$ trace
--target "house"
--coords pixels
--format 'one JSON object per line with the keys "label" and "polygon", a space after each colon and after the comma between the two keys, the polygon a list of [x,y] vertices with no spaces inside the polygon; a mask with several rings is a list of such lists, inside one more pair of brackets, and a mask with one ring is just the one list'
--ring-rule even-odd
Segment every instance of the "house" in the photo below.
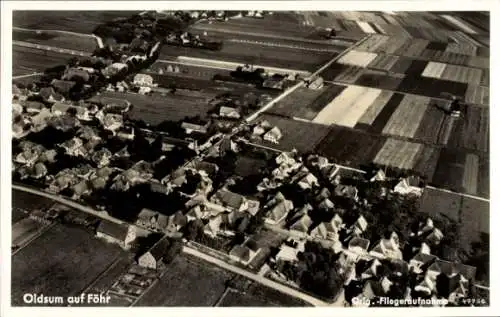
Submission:
{"label": "house", "polygon": [[272,127],[268,121],[264,120],[260,122],[260,123],[253,127],[253,135],[257,136],[261,136]]}
{"label": "house", "polygon": [[153,78],[151,75],[145,74],[138,74],[134,76],[133,83],[136,85],[141,86],[152,87],[153,85]]}
{"label": "house", "polygon": [[334,191],[336,196],[345,197],[358,201],[358,190],[355,186],[351,186],[340,184],[335,187],[335,191]]}
{"label": "house", "polygon": [[46,162],[53,163],[56,161],[57,151],[54,149],[49,149],[51,150],[47,150],[43,151],[38,160],[41,162]]}
{"label": "house", "polygon": [[273,76],[267,79],[263,82],[263,87],[266,88],[281,90],[283,90],[284,86],[284,80],[283,76],[279,75],[275,76]]}
{"label": "house", "polygon": [[231,210],[240,211],[244,211],[248,209],[248,203],[247,199],[243,196],[229,191],[225,189],[220,189],[222,190],[217,191],[212,198],[213,202],[220,204],[226,207]]}
{"label": "house", "polygon": [[75,137],[71,139],[66,141],[59,146],[66,150],[66,154],[73,156],[78,156],[82,154],[80,150],[80,149],[83,145],[83,141],[79,138]]}
{"label": "house", "polygon": [[435,279],[439,273],[443,273],[448,276],[452,276],[458,274],[462,275],[467,281],[474,281],[476,273],[476,268],[471,266],[459,263],[454,263],[439,259],[432,263],[432,264],[428,269],[426,273],[431,279]]}
{"label": "house", "polygon": [[309,229],[313,222],[311,218],[306,214],[305,214],[298,220],[293,224],[290,226],[289,230],[293,233],[298,234],[296,235],[306,236],[309,231]]}
{"label": "house", "polygon": [[437,258],[436,256],[424,253],[419,253],[413,257],[409,262],[409,268],[413,270],[414,272],[418,274],[423,273],[423,271],[427,269]]}
{"label": "house", "polygon": [[204,233],[210,236],[214,237],[219,233],[221,224],[222,224],[222,217],[220,214],[216,216],[209,218],[209,219],[208,223],[204,226]]}
{"label": "house", "polygon": [[338,166],[334,164],[326,164],[318,167],[320,167],[320,169],[321,175],[326,179],[330,181],[332,181],[335,177],[336,175],[339,171],[340,170]]}
{"label": "house", "polygon": [[256,254],[256,252],[248,247],[249,246],[241,245],[237,245],[233,247],[229,253],[230,258],[244,265],[248,265],[252,260]]}
{"label": "house", "polygon": [[354,237],[349,241],[348,250],[359,255],[359,254],[363,254],[366,253],[369,247],[370,241],[366,239],[358,237]]}
{"label": "house", "polygon": [[388,293],[393,282],[388,279],[386,276],[378,280],[371,280],[365,283],[362,293],[356,297],[357,300],[352,299],[353,306],[358,307],[365,307],[370,306],[370,304],[375,298],[387,296],[387,292]]}
{"label": "house", "polygon": [[280,200],[276,202],[276,203],[268,212],[265,218],[265,223],[272,225],[276,225],[282,222],[287,216],[290,211],[293,210],[293,202],[290,200],[283,199],[285,200]]}
{"label": "house", "polygon": [[155,211],[151,210],[147,208],[143,208],[138,215],[136,222],[137,225],[142,227],[151,228],[156,226],[157,221],[159,213]]}
{"label": "house", "polygon": [[411,194],[419,196],[421,196],[423,192],[423,188],[419,186],[420,184],[420,179],[417,177],[412,176],[414,177],[409,177],[401,179],[399,183],[394,187],[394,192],[404,195],[408,195]]}
{"label": "house", "polygon": [[314,90],[318,90],[324,87],[324,82],[323,78],[318,76],[314,80],[310,81],[307,87],[310,89]]}
{"label": "house", "polygon": [[169,239],[165,236],[157,242],[145,253],[138,258],[138,264],[143,267],[156,270],[158,269],[164,257],[167,253],[170,247]]}
{"label": "house", "polygon": [[252,216],[254,216],[259,212],[260,208],[260,203],[258,200],[248,199],[247,200],[248,208],[245,210]]}
{"label": "house", "polygon": [[208,132],[209,122],[205,123],[204,125],[200,124],[196,124],[187,122],[183,122],[181,125],[181,128],[184,129],[186,134],[190,134],[194,132],[205,134]]}
{"label": "house", "polygon": [[320,223],[317,227],[312,230],[310,235],[314,238],[330,240],[337,241],[339,237],[338,234],[342,226],[343,221],[337,213],[329,222],[324,222]]}
{"label": "house", "polygon": [[31,125],[32,123],[31,131],[34,132],[38,132],[43,130],[47,125],[47,123],[52,116],[52,115],[49,109],[45,108],[44,107],[41,111],[31,116]]}
{"label": "house", "polygon": [[389,239],[381,239],[369,253],[371,255],[380,259],[385,258],[398,259],[402,259],[402,253],[399,246],[399,239],[396,233],[392,232]]}
{"label": "house", "polygon": [[39,162],[34,165],[32,173],[32,178],[37,179],[39,179],[47,175],[48,170],[47,169],[44,163]]}
{"label": "house", "polygon": [[104,129],[114,132],[118,130],[123,124],[123,116],[116,114],[109,113],[105,115],[104,116],[101,122],[103,126]]}
{"label": "house", "polygon": [[274,127],[266,133],[264,134],[263,139],[272,143],[278,144],[282,137],[283,136],[279,128],[278,127]]}
{"label": "house", "polygon": [[22,105],[18,103],[13,103],[12,106],[12,117],[15,118],[17,116],[21,115],[23,113],[24,109]]}
{"label": "house", "polygon": [[76,82],[75,81],[71,81],[54,79],[51,83],[51,85],[54,89],[55,91],[60,93],[64,95],[68,95],[71,90],[76,84]]}
{"label": "house", "polygon": [[187,221],[190,222],[190,221],[202,218],[203,214],[202,210],[200,205],[196,205],[189,209],[190,210],[186,213]]}
{"label": "house", "polygon": [[53,87],[44,87],[39,90],[38,95],[42,97],[44,101],[49,102],[60,102],[64,101],[65,98],[60,94],[55,91]]}
{"label": "house", "polygon": [[222,106],[221,107],[219,111],[219,116],[224,117],[236,119],[239,119],[241,116],[238,110],[238,109],[230,107]]}
{"label": "house", "polygon": [[298,186],[305,190],[306,189],[311,189],[311,188],[319,186],[318,180],[312,173],[308,173],[303,177],[301,178],[297,184],[298,184]]}
{"label": "house", "polygon": [[129,68],[128,67],[127,64],[123,63],[113,63],[105,68],[102,72],[103,75],[108,78],[114,76],[120,72],[125,70]]}
{"label": "house", "polygon": [[43,103],[36,101],[26,101],[24,104],[24,106],[26,110],[26,112],[31,113],[37,113],[41,111],[41,110],[45,108],[45,106]]}
{"label": "house", "polygon": [[444,234],[439,229],[435,228],[426,236],[425,240],[430,244],[433,245],[438,245],[444,237]]}
{"label": "house", "polygon": [[322,210],[329,211],[327,210],[332,210],[334,208],[334,204],[329,198],[325,198],[318,204],[318,208]]}
{"label": "house", "polygon": [[113,155],[107,148],[103,148],[93,153],[91,158],[93,162],[97,164],[98,168],[101,168],[106,166],[109,165],[111,158]]}
{"label": "house", "polygon": [[298,260],[297,256],[299,252],[297,249],[287,245],[283,244],[282,246],[281,244],[280,250],[276,255],[276,262],[294,262],[298,261]]}
{"label": "house", "polygon": [[102,238],[108,242],[117,244],[125,249],[130,249],[131,243],[135,240],[136,236],[135,228],[131,226],[124,224],[120,224],[103,219],[100,223],[97,229],[97,237]]}
{"label": "house", "polygon": [[130,126],[124,126],[120,128],[117,133],[117,137],[127,140],[134,140],[135,136],[135,131],[134,127]]}
{"label": "house", "polygon": [[351,227],[350,229],[355,235],[359,235],[365,231],[368,225],[368,224],[365,218],[361,215],[360,215],[356,221]]}
{"label": "house", "polygon": [[77,136],[83,140],[101,139],[95,129],[89,126],[83,126],[78,130],[77,135]]}
{"label": "house", "polygon": [[76,81],[81,80],[84,82],[88,82],[90,78],[90,76],[88,72],[83,69],[73,67],[68,69],[67,69],[65,73],[62,78],[64,80],[70,81],[74,80]]}
{"label": "house", "polygon": [[78,183],[71,188],[73,192],[72,200],[73,199],[75,200],[80,198],[81,196],[89,194],[91,191],[91,186],[90,188],[89,183],[87,180],[83,179]]}
{"label": "house", "polygon": [[275,161],[277,165],[286,165],[291,166],[295,165],[296,162],[293,156],[294,156],[294,153],[292,152],[281,152],[275,159]]}

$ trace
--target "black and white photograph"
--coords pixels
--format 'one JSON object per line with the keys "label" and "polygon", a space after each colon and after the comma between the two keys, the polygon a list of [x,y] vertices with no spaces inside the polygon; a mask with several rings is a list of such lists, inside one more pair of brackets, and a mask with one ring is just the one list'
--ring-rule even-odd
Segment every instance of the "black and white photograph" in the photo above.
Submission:
{"label": "black and white photograph", "polygon": [[2,185],[10,196],[8,210],[2,209],[3,246],[10,245],[2,262],[9,262],[8,293],[2,292],[6,305],[13,307],[131,307],[311,307],[337,308],[346,315],[354,308],[399,308],[403,310],[434,307],[444,317],[448,308],[481,309],[495,304],[490,292],[490,38],[492,16],[488,10],[428,10],[422,5],[406,11],[338,10],[333,2],[326,8],[288,9],[285,3],[273,9],[239,10],[224,2],[210,9],[153,9],[135,4],[136,10],[122,10],[118,1],[113,11],[90,7],[85,10],[32,9],[28,6],[11,11],[11,25],[6,26],[12,58],[8,67],[7,99],[2,90]]}

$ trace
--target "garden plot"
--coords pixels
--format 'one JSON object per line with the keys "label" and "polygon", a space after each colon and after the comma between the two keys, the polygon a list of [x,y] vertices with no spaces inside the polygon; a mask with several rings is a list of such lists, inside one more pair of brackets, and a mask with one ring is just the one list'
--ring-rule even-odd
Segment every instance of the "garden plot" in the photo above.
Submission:
{"label": "garden plot", "polygon": [[339,74],[334,78],[334,81],[352,84],[356,82],[363,74],[365,72],[365,68],[356,66],[349,66],[345,69]]}
{"label": "garden plot", "polygon": [[369,68],[378,69],[389,71],[394,65],[398,60],[398,57],[396,56],[383,54],[379,54],[367,67]]}
{"label": "garden plot", "polygon": [[468,103],[478,104],[485,105],[489,105],[489,89],[488,87],[480,86],[469,85],[465,96],[465,102]]}
{"label": "garden plot", "polygon": [[462,181],[462,185],[466,193],[470,194],[475,195],[477,194],[478,186],[479,161],[479,157],[474,154],[468,153],[465,158],[464,173]]}
{"label": "garden plot", "polygon": [[341,93],[321,111],[318,114],[312,121],[316,123],[327,124],[334,124],[351,127],[354,127],[362,115],[375,100],[381,92],[381,90],[377,89],[355,86],[350,86]]}
{"label": "garden plot", "polygon": [[479,85],[482,75],[482,70],[477,68],[472,68],[454,65],[447,65],[439,78],[441,79],[464,83],[474,85]]}
{"label": "garden plot", "polygon": [[378,96],[372,103],[361,117],[358,122],[362,124],[371,125],[387,103],[391,98],[393,94],[393,92],[384,90],[385,91],[381,91],[381,92]]}
{"label": "garden plot", "polygon": [[430,100],[431,99],[427,97],[410,95],[406,95],[401,102],[389,120],[382,133],[391,135],[395,135],[410,138],[414,137],[423,118]]}
{"label": "garden plot", "polygon": [[366,40],[359,45],[356,49],[360,51],[375,52],[377,48],[378,48],[384,45],[390,38],[389,36],[388,36],[376,34],[372,35]]}
{"label": "garden plot", "polygon": [[424,70],[421,76],[435,78],[440,78],[444,71],[447,65],[443,63],[435,62],[429,62]]}
{"label": "garden plot", "polygon": [[366,67],[377,57],[376,53],[367,52],[352,50],[348,52],[337,61],[338,63],[362,67]]}
{"label": "garden plot", "polygon": [[377,165],[393,167],[402,170],[412,170],[416,163],[420,153],[424,147],[422,144],[415,143],[389,138],[374,158],[373,163]]}

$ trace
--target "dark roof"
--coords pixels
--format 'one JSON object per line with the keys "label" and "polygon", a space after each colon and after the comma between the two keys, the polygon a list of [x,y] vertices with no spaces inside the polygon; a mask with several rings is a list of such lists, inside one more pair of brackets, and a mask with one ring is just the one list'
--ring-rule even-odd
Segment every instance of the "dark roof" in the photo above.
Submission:
{"label": "dark roof", "polygon": [[161,260],[168,251],[170,246],[170,243],[167,237],[165,236],[155,243],[148,252],[158,261]]}
{"label": "dark roof", "polygon": [[76,84],[76,82],[72,81],[60,80],[54,79],[51,83],[55,90],[61,93],[69,93],[69,92]]}
{"label": "dark roof", "polygon": [[100,232],[116,239],[122,241],[124,241],[127,235],[128,231],[128,226],[119,224],[106,220],[102,220],[99,225],[96,232]]}
{"label": "dark roof", "polygon": [[50,97],[51,96],[56,100],[61,100],[62,98],[62,96],[60,94],[56,93],[53,87],[45,87],[40,89],[39,94],[42,97],[46,100],[48,100]]}
{"label": "dark roof", "polygon": [[367,250],[369,246],[370,242],[369,240],[363,238],[355,237],[349,241],[349,247],[359,247],[365,250]]}
{"label": "dark roof", "polygon": [[244,203],[245,199],[245,197],[241,195],[225,190],[219,190],[215,195],[217,199],[221,201],[223,205],[228,206],[235,209],[239,209],[242,204]]}

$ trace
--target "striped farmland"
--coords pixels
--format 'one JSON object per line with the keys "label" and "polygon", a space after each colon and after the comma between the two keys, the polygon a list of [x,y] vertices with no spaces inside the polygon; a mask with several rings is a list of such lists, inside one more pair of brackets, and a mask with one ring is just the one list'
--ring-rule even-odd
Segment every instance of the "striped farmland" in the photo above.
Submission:
{"label": "striped farmland", "polygon": [[355,66],[348,66],[348,67],[335,77],[334,80],[335,81],[352,84],[356,82],[362,75],[365,71],[365,69],[361,67]]}
{"label": "striped farmland", "polygon": [[440,100],[431,100],[428,105],[423,118],[414,136],[415,139],[423,141],[427,143],[435,144],[438,143],[438,139],[442,126],[445,116],[444,112],[437,107],[443,102]]}
{"label": "striped farmland", "polygon": [[462,183],[463,188],[464,188],[467,194],[477,195],[478,185],[479,160],[477,155],[469,153],[465,157],[464,173]]}
{"label": "striped farmland", "polygon": [[401,170],[412,170],[417,161],[420,153],[424,148],[422,144],[410,142],[399,140],[392,138],[388,138],[385,143],[375,157],[373,163],[380,166],[385,166],[395,168]]}
{"label": "striped farmland", "polygon": [[393,94],[393,92],[385,90],[378,95],[378,96],[369,107],[361,117],[358,122],[358,123],[367,125],[371,125],[387,103],[391,98]]}
{"label": "striped farmland", "polygon": [[350,86],[345,89],[331,102],[324,108],[318,114],[312,121],[316,123],[327,124],[335,124],[350,127],[354,127],[363,114],[375,100],[381,92],[381,90],[377,89],[355,86]]}
{"label": "striped farmland", "polygon": [[446,67],[446,64],[437,62],[429,62],[423,72],[422,71],[422,76],[427,77],[436,78],[440,78],[444,71]]}
{"label": "striped farmland", "polygon": [[465,97],[465,102],[470,103],[484,105],[489,105],[489,88],[487,87],[480,86],[468,85],[467,91]]}
{"label": "striped farmland", "polygon": [[374,53],[361,51],[352,50],[348,52],[337,61],[338,63],[362,67],[367,67],[377,56],[378,55]]}
{"label": "striped farmland", "polygon": [[382,131],[383,134],[395,135],[410,138],[414,137],[423,118],[430,100],[430,98],[420,96],[406,95],[396,109]]}
{"label": "striped farmland", "polygon": [[482,70],[477,68],[472,68],[454,65],[447,65],[439,78],[442,79],[447,80],[464,83],[474,85],[479,85],[481,80],[482,74]]}
{"label": "striped farmland", "polygon": [[389,71],[394,65],[398,60],[397,56],[382,54],[380,54],[366,67],[370,68],[384,70]]}
{"label": "striped farmland", "polygon": [[373,35],[372,35],[366,40],[359,45],[356,49],[357,50],[361,51],[374,52],[380,47],[384,45],[390,38],[389,36],[375,34]]}

